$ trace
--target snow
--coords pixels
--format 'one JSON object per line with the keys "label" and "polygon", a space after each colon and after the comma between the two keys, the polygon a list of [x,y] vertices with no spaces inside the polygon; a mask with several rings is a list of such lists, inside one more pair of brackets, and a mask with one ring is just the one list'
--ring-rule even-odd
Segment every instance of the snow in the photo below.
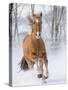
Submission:
{"label": "snow", "polygon": [[[43,17],[42,20],[43,20],[42,27],[42,37],[45,43],[46,48],[47,52],[48,60],[48,65],[49,77],[46,83],[44,80],[37,78],[37,71],[35,69],[31,69],[27,71],[22,71],[24,70],[20,71],[20,69],[19,62],[21,61],[23,54],[22,41],[26,35],[26,34],[31,32],[31,28],[27,22],[27,20],[26,22],[27,18],[21,17],[19,18],[18,19],[18,33],[19,35],[14,38],[13,36],[12,41],[12,80],[13,86],[24,86],[39,85],[43,85],[58,84],[65,84],[66,82],[66,42],[63,38],[63,40],[59,39],[61,40],[56,42],[51,43],[53,42],[49,39],[50,37],[50,28],[47,23],[46,20],[45,21]],[[13,24],[13,28],[12,26],[13,32],[12,30],[14,36],[14,22]],[[25,13],[28,13],[26,12],[28,11],[24,10]],[[51,22],[50,18],[49,21],[50,22]],[[39,10],[38,8],[37,10]]]}
{"label": "snow", "polygon": [[41,85],[56,84],[64,84],[66,81],[66,65],[65,67],[66,63],[66,47],[64,42],[60,42],[62,43],[56,47],[57,46],[53,44],[53,46],[50,41],[46,41],[46,46],[48,58],[48,63],[49,77],[47,81],[47,83],[46,83],[41,79],[37,78],[37,71],[34,69],[33,69],[26,71],[20,71],[20,69],[19,65],[18,65],[23,55],[22,42],[23,37],[24,39],[25,34],[19,36],[20,41],[18,41],[18,39],[14,41],[13,39],[12,55],[12,65],[13,69],[12,67],[13,73],[12,72],[13,80],[13,86],[23,86],[27,85],[25,86],[36,85]]}

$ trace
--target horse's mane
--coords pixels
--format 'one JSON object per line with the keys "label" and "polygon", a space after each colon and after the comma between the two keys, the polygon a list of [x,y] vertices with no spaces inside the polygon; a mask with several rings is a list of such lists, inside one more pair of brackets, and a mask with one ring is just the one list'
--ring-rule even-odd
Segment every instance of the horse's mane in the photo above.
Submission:
{"label": "horse's mane", "polygon": [[26,39],[31,35],[27,34],[24,39],[23,42],[24,43]]}

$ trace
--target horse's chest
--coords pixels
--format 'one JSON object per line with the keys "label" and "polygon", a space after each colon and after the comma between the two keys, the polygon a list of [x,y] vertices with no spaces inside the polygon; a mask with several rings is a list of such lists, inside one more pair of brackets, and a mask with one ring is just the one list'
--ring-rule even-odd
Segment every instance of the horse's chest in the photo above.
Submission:
{"label": "horse's chest", "polygon": [[40,51],[41,47],[42,49],[41,43],[36,41],[37,42],[33,42],[33,46],[32,44],[34,51]]}
{"label": "horse's chest", "polygon": [[44,46],[44,44],[43,46],[40,40],[39,42],[35,42],[33,43],[32,54],[36,54],[35,55],[40,57],[45,51]]}

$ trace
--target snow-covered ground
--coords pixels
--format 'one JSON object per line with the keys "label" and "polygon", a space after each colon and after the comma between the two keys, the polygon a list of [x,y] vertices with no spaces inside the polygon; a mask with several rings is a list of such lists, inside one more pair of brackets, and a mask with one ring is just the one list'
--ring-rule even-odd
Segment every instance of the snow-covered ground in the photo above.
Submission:
{"label": "snow-covered ground", "polygon": [[[19,36],[15,37],[15,40],[13,36],[12,43],[12,78],[13,86],[23,86],[27,85],[25,86],[36,85],[42,85],[57,84],[64,84],[66,81],[66,44],[65,40],[61,40],[57,42],[53,42],[53,44],[51,40],[49,40],[50,36],[50,28],[47,23],[45,19],[43,17],[42,22],[42,37],[45,43],[46,49],[47,50],[48,62],[49,77],[46,84],[42,79],[37,78],[37,74],[36,70],[32,69],[27,71],[20,71],[20,66],[18,65],[22,58],[23,54],[22,41],[25,36],[28,33],[26,32],[30,33],[31,29],[31,28],[26,20],[28,18],[19,18],[18,23],[18,30]],[[13,24],[12,31],[14,36],[14,22]],[[63,30],[62,37],[64,34],[63,35],[64,31]],[[50,18],[49,21],[50,23]]]}
{"label": "snow-covered ground", "polygon": [[37,74],[36,70],[32,69],[27,71],[20,71],[20,69],[19,65],[18,65],[23,55],[22,43],[23,37],[24,39],[25,34],[20,35],[18,38],[19,38],[19,42],[17,38],[15,41],[13,40],[12,55],[12,66],[13,74],[12,72],[13,78],[13,86],[23,86],[28,85],[26,86],[33,85],[40,85],[55,84],[64,84],[66,80],[66,63],[65,65],[66,61],[66,46],[65,42],[60,41],[62,42],[58,45],[56,42],[56,46],[54,43],[52,46],[51,42],[46,40],[46,46],[48,58],[48,65],[49,73],[49,77],[47,81],[47,83],[43,83],[45,82],[41,79],[37,78]]}

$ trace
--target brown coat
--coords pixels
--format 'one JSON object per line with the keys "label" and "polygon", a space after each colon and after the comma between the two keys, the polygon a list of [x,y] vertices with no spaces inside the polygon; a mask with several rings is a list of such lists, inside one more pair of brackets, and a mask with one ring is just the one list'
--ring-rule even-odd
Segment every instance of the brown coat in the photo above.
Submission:
{"label": "brown coat", "polygon": [[34,63],[35,63],[35,58],[39,58],[37,57],[42,58],[43,58],[44,54],[47,59],[46,55],[47,57],[46,52],[46,51],[44,43],[41,37],[39,40],[38,40],[33,37],[33,34],[31,35],[26,36],[23,42],[24,56],[27,62],[30,61]]}

